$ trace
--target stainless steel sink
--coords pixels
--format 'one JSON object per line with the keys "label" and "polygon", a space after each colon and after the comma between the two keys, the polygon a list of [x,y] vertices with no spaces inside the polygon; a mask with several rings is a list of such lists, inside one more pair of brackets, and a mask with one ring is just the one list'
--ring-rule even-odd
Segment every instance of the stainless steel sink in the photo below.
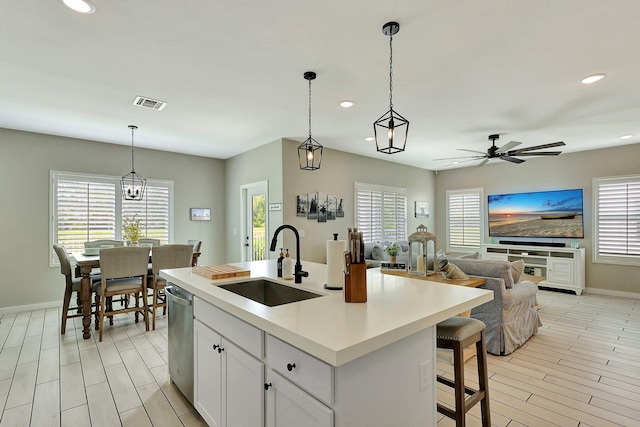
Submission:
{"label": "stainless steel sink", "polygon": [[218,287],[242,296],[267,306],[271,307],[305,300],[323,296],[323,295],[292,287],[268,280],[259,279],[251,281],[228,284],[218,286]]}

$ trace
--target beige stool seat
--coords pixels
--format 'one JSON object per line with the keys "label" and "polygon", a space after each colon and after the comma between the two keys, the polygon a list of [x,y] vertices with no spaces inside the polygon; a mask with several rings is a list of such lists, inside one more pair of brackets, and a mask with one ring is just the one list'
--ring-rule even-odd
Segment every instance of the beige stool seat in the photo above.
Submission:
{"label": "beige stool seat", "polygon": [[[436,330],[437,348],[453,350],[454,368],[454,382],[438,374],[437,381],[454,389],[455,401],[455,408],[453,409],[439,403],[437,405],[438,412],[456,421],[456,427],[464,427],[466,422],[466,413],[476,404],[480,401],[482,417],[482,427],[491,427],[489,401],[487,360],[485,336],[485,324],[477,319],[462,317],[454,317],[438,324]],[[478,374],[479,390],[474,390],[464,385],[464,359],[463,350],[473,344],[476,344],[476,351]]]}

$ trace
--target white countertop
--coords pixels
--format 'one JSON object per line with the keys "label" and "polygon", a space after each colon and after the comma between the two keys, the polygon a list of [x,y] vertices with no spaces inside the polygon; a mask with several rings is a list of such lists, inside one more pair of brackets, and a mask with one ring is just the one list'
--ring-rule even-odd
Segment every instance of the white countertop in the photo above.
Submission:
{"label": "white countertop", "polygon": [[[232,264],[250,268],[252,275],[233,279],[210,280],[191,272],[191,268],[163,270],[162,276],[200,298],[276,337],[334,366],[339,366],[387,345],[493,299],[492,291],[382,274],[379,269],[367,269],[367,287],[368,301],[364,303],[344,303],[342,291],[328,291],[323,288],[326,278],[326,265],[303,261],[303,270],[309,271],[309,277],[303,278],[303,284],[294,284],[292,280],[277,279],[275,260]],[[321,294],[325,296],[273,307],[269,307],[217,287],[222,284],[244,281],[256,278],[269,278],[280,283]]]}

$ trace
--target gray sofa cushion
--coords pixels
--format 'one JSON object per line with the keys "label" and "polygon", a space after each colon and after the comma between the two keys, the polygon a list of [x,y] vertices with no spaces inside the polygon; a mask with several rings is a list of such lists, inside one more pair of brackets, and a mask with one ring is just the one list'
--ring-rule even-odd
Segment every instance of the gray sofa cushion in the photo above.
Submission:
{"label": "gray sofa cushion", "polygon": [[512,288],[514,282],[511,270],[511,263],[507,261],[485,260],[480,260],[464,258],[452,258],[448,260],[456,265],[464,272],[469,275],[477,276],[503,278],[506,289]]}
{"label": "gray sofa cushion", "polygon": [[371,259],[375,260],[380,261],[384,260],[384,255],[385,257],[384,250],[384,246],[380,243],[375,243],[372,249],[372,252]]}

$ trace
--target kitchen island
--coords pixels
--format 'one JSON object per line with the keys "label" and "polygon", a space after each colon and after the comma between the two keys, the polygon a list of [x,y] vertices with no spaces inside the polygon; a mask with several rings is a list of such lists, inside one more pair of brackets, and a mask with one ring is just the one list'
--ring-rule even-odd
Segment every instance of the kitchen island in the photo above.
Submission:
{"label": "kitchen island", "polygon": [[[435,324],[491,300],[493,292],[395,276],[384,275],[377,269],[367,270],[368,303],[344,303],[342,291],[327,291],[323,287],[326,278],[325,265],[308,262],[302,263],[309,275],[300,285],[277,278],[275,260],[233,264],[250,269],[250,277],[210,280],[193,273],[190,268],[163,270],[165,279],[194,294],[195,340],[195,407],[210,425],[275,426],[299,425],[336,426],[435,426],[436,408],[435,379]],[[219,285],[268,277],[286,285],[323,295],[316,298],[270,307],[223,289]]]}

